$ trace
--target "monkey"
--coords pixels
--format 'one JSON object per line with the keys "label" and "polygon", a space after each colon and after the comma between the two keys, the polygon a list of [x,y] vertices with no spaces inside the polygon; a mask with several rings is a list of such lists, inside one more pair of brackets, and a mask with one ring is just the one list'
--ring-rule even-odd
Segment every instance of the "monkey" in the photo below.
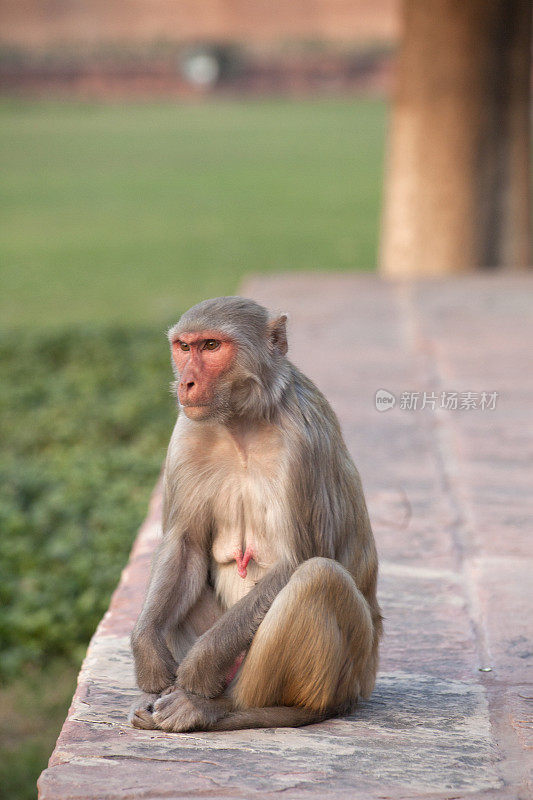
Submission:
{"label": "monkey", "polygon": [[368,698],[376,680],[382,619],[376,595],[378,560],[360,477],[344,441],[338,419],[321,391],[287,359],[287,315],[271,316],[265,308],[252,300],[233,296],[206,300],[188,310],[168,332],[179,412],[169,445],[163,472],[162,539],[154,557],[145,601],[131,637],[137,683],[143,694],[133,703],[129,718],[134,727],[175,732],[303,725],[352,711],[359,697]]}

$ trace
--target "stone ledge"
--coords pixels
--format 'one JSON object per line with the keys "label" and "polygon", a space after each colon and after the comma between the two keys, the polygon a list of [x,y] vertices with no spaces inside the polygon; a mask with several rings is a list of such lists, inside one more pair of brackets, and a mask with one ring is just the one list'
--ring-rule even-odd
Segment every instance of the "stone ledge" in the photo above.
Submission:
{"label": "stone ledge", "polygon": [[[125,715],[135,692],[129,635],[143,598],[151,556],[160,531],[160,490],[156,487],[147,517],[109,608],[91,642],[69,714],[48,767],[39,778],[40,800],[166,797],[269,798],[281,793],[290,798],[467,798],[532,798],[533,696],[531,625],[533,559],[531,549],[531,467],[525,456],[533,451],[529,414],[533,385],[524,367],[533,333],[533,304],[524,302],[533,285],[529,276],[458,279],[397,286],[370,276],[293,275],[252,280],[242,292],[291,315],[291,357],[326,391],[340,417],[347,441],[363,477],[381,559],[380,597],[386,620],[379,679],[373,696],[351,716],[304,728],[189,734],[137,731],[128,726]],[[493,415],[392,411],[379,415],[374,408],[374,393],[379,387],[394,391],[434,389],[500,390],[503,400]],[[463,341],[459,331],[478,336],[489,314],[492,326],[486,337]],[[479,673],[478,667],[489,664],[493,672]]]}

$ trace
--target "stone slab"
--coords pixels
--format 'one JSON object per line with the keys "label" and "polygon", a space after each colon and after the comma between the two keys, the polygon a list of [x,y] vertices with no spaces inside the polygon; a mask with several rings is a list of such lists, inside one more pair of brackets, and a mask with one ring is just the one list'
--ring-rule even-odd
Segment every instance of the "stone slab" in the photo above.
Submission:
{"label": "stone slab", "polygon": [[[160,492],[158,488],[116,592],[88,650],[73,703],[49,764],[38,782],[41,800],[204,797],[215,798],[340,798],[532,799],[533,705],[531,597],[533,564],[531,540],[533,435],[530,420],[533,395],[529,351],[533,330],[532,278],[527,276],[490,276],[398,285],[370,276],[312,274],[251,279],[242,290],[273,309],[290,313],[290,356],[330,397],[363,480],[381,561],[379,592],[385,619],[380,675],[373,696],[351,716],[304,728],[189,734],[137,731],[127,726],[126,713],[135,691],[128,637],[143,598],[151,556],[160,533]],[[502,399],[494,413],[395,408],[382,414],[375,409],[374,395],[382,387],[399,396],[406,391],[497,390]]]}
{"label": "stone slab", "polygon": [[[172,734],[131,730],[124,715],[136,692],[128,637],[97,635],[92,641],[80,677],[80,685],[65,729],[41,785],[41,798],[61,796],[78,797],[145,797],[154,789],[173,792],[186,784],[188,792],[203,792],[217,787],[228,796],[248,796],[298,789],[299,796],[327,787],[326,797],[348,789],[353,778],[357,774],[357,791],[351,797],[379,797],[383,787],[402,796],[408,791],[438,793],[451,790],[467,793],[504,787],[495,767],[499,755],[491,738],[487,702],[483,688],[471,682],[437,678],[426,674],[382,672],[371,700],[361,703],[354,715],[297,730],[287,729],[214,733]],[[95,772],[88,796],[87,776]],[[132,764],[148,766],[132,774]],[[80,781],[80,790],[72,790],[72,781]]]}

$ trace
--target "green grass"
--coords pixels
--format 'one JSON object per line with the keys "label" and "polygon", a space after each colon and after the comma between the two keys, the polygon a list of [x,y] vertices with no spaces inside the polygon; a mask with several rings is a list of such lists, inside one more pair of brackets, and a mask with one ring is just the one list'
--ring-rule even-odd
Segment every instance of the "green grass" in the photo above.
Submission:
{"label": "green grass", "polygon": [[202,298],[236,291],[243,274],[251,272],[282,272],[288,270],[372,270],[376,262],[385,114],[384,103],[374,100],[311,102],[224,102],[200,105],[119,106],[4,102],[0,106],[0,200],[2,207],[0,234],[1,281],[0,316],[3,325],[51,325],[93,320],[130,323],[172,321],[177,312]]}
{"label": "green grass", "polygon": [[0,690],[0,798],[7,800],[33,800],[36,794],[35,783],[39,774],[45,766],[54,747],[58,732],[66,714],[75,687],[77,668],[70,663],[58,659],[50,663],[44,668],[31,667]]}
{"label": "green grass", "polygon": [[0,680],[0,796],[28,800],[35,795],[35,779],[44,767],[67,709],[76,673],[90,635],[106,607],[142,518],[162,461],[175,413],[167,387],[171,376],[163,330],[190,304],[208,296],[235,292],[246,272],[372,269],[376,259],[385,111],[381,101],[225,103],[202,105],[115,106],[3,101],[0,105],[0,431]]}
{"label": "green grass", "polygon": [[146,512],[148,498],[159,473],[175,414],[175,404],[167,389],[170,375],[165,338],[157,329],[101,327],[96,324],[54,331],[28,329],[0,335],[0,427],[2,434],[0,459],[0,682],[0,797],[21,800],[35,796],[35,779],[46,764],[73,692],[75,675],[95,627],[105,611],[138,528]]}

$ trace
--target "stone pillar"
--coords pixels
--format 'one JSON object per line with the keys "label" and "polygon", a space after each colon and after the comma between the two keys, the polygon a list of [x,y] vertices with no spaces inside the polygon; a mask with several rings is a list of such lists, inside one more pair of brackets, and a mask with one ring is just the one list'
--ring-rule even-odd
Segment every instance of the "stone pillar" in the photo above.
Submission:
{"label": "stone pillar", "polygon": [[529,166],[530,138],[531,0],[403,0],[403,37],[399,55],[397,82],[393,103],[386,178],[380,262],[382,273],[392,276],[436,275],[461,272],[478,267],[526,267],[530,261],[530,183]]}

